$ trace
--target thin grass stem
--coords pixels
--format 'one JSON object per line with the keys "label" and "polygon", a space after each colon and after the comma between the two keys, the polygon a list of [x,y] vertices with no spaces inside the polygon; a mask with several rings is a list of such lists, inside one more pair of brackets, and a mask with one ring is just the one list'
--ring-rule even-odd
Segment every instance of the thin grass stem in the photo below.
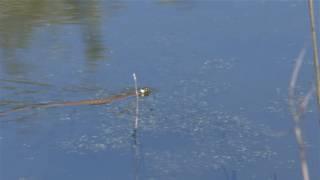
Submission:
{"label": "thin grass stem", "polygon": [[136,130],[138,129],[139,117],[139,100],[138,87],[137,78],[135,73],[133,73],[134,85],[135,85],[136,99],[136,112],[135,116],[134,129]]}
{"label": "thin grass stem", "polygon": [[308,104],[312,93],[309,92],[303,99],[302,102],[297,104],[295,96],[295,92],[296,84],[304,57],[305,53],[305,52],[304,48],[300,53],[297,59],[294,67],[289,85],[289,97],[288,101],[291,112],[293,117],[294,125],[294,132],[297,144],[298,144],[299,150],[300,161],[302,176],[303,176],[303,180],[310,180],[308,165],[306,155],[305,145],[304,141],[301,127],[300,123],[301,121],[301,117],[305,110]]}
{"label": "thin grass stem", "polygon": [[138,136],[139,117],[139,98],[138,87],[137,78],[135,73],[133,73],[133,78],[135,87],[136,99],[136,104],[135,119],[134,124],[132,138],[133,136],[133,145],[132,145],[134,157],[134,178],[135,180],[139,180],[139,176],[140,158],[140,150],[139,145],[140,147]]}
{"label": "thin grass stem", "polygon": [[320,110],[320,73],[319,58],[318,53],[317,36],[316,27],[314,11],[314,0],[308,0],[308,4],[310,21],[310,27],[312,39],[313,58],[314,64],[315,73],[316,79],[316,87],[317,101],[318,107]]}

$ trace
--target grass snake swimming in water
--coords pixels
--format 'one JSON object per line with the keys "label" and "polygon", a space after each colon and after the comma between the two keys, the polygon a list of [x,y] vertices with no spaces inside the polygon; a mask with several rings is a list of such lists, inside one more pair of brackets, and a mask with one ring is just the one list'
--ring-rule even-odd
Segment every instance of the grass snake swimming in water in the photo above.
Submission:
{"label": "grass snake swimming in water", "polygon": [[139,95],[140,97],[147,96],[151,93],[151,89],[146,87],[143,88],[138,88],[137,91],[133,89],[126,92],[120,93],[109,97],[97,99],[92,99],[76,101],[55,102],[42,103],[29,105],[12,109],[6,111],[0,112],[0,116],[3,116],[13,112],[17,112],[26,110],[30,109],[45,108],[56,107],[71,106],[90,105],[94,105],[109,104],[115,101],[127,98],[128,97]]}

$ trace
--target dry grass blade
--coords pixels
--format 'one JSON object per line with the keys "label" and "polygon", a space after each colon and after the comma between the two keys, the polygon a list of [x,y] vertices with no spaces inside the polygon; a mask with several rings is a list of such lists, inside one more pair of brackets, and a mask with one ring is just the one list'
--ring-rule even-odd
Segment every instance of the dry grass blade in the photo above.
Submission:
{"label": "dry grass blade", "polygon": [[[298,112],[300,113],[304,113],[306,110],[311,98],[312,98],[312,96],[315,90],[315,87],[313,86],[306,95],[302,98],[301,102],[299,102]],[[302,115],[303,114],[298,115],[301,117]]]}
{"label": "dry grass blade", "polygon": [[137,130],[139,121],[139,100],[138,87],[137,78],[135,73],[133,73],[133,77],[135,86],[136,98],[136,111],[135,118],[134,129]]}
{"label": "dry grass blade", "polygon": [[295,92],[296,83],[298,78],[301,67],[305,54],[305,50],[303,49],[300,53],[296,61],[289,85],[289,106],[293,117],[294,125],[294,132],[297,143],[299,147],[299,153],[301,165],[301,169],[303,177],[303,180],[310,180],[308,165],[306,155],[305,145],[300,124],[301,120],[301,117],[305,110],[310,99],[312,94],[312,90],[307,94],[299,104],[296,103]]}
{"label": "dry grass blade", "polygon": [[310,21],[310,26],[312,39],[312,43],[313,55],[314,66],[316,78],[316,83],[317,97],[318,107],[320,110],[320,70],[319,61],[317,39],[316,25],[315,21],[314,8],[314,0],[308,0],[308,4]]}
{"label": "dry grass blade", "polygon": [[139,98],[138,87],[137,78],[135,73],[133,73],[134,85],[135,85],[136,101],[136,108],[135,119],[134,124],[132,138],[133,136],[133,145],[132,145],[134,160],[134,179],[137,180],[139,179],[139,175],[140,159],[140,152],[138,135],[139,111]]}

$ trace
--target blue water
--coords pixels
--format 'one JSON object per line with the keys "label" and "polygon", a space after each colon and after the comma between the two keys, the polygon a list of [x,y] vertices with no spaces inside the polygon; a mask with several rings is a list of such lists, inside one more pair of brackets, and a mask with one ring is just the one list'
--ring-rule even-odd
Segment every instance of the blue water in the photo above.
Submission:
{"label": "blue water", "polygon": [[[42,102],[92,99],[110,96],[134,87],[133,73],[137,74],[139,85],[153,88],[153,93],[148,97],[141,97],[139,103],[140,121],[136,139],[132,137],[136,103],[134,96],[108,105],[90,106],[79,106],[29,110],[11,113],[0,118],[0,178],[7,180],[77,179],[81,180],[130,179],[204,179],[240,180],[245,179],[301,179],[298,149],[292,131],[292,120],[287,103],[287,91],[294,60],[305,46],[307,54],[298,83],[298,91],[302,96],[311,87],[313,80],[309,29],[306,2],[273,2],[165,1],[60,1],[40,2],[8,1],[0,2],[0,110],[4,111],[20,106]],[[307,152],[312,178],[318,177],[319,152],[317,116],[314,97],[304,118],[303,127],[308,144]]]}

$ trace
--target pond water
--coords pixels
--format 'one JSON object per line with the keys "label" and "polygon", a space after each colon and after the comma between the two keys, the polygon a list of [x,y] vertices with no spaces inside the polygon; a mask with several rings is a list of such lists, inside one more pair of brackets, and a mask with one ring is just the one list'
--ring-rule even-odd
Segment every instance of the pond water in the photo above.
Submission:
{"label": "pond water", "polygon": [[[9,111],[15,108],[32,104],[55,101],[73,101],[107,97],[134,88],[133,73],[137,75],[139,86],[153,89],[151,96],[139,98],[139,128],[133,137],[133,126],[136,115],[136,102],[133,96],[105,105],[74,106],[51,108],[39,108],[9,113],[0,117],[0,178],[7,180],[38,180],[75,179],[79,180],[134,179],[163,180],[178,179],[221,179],[226,180],[259,179],[301,179],[298,149],[292,131],[292,120],[287,103],[287,90],[295,58],[303,47],[307,47],[307,54],[298,83],[299,94],[303,94],[311,87],[313,79],[307,7],[305,2],[275,2],[259,1],[253,2],[231,1],[226,2],[157,0],[153,1],[83,1],[61,0],[52,1],[2,0],[0,4],[0,111]],[[307,143],[307,152],[312,177],[320,177],[316,167],[319,163],[319,129],[314,97],[304,119],[303,126]]]}

